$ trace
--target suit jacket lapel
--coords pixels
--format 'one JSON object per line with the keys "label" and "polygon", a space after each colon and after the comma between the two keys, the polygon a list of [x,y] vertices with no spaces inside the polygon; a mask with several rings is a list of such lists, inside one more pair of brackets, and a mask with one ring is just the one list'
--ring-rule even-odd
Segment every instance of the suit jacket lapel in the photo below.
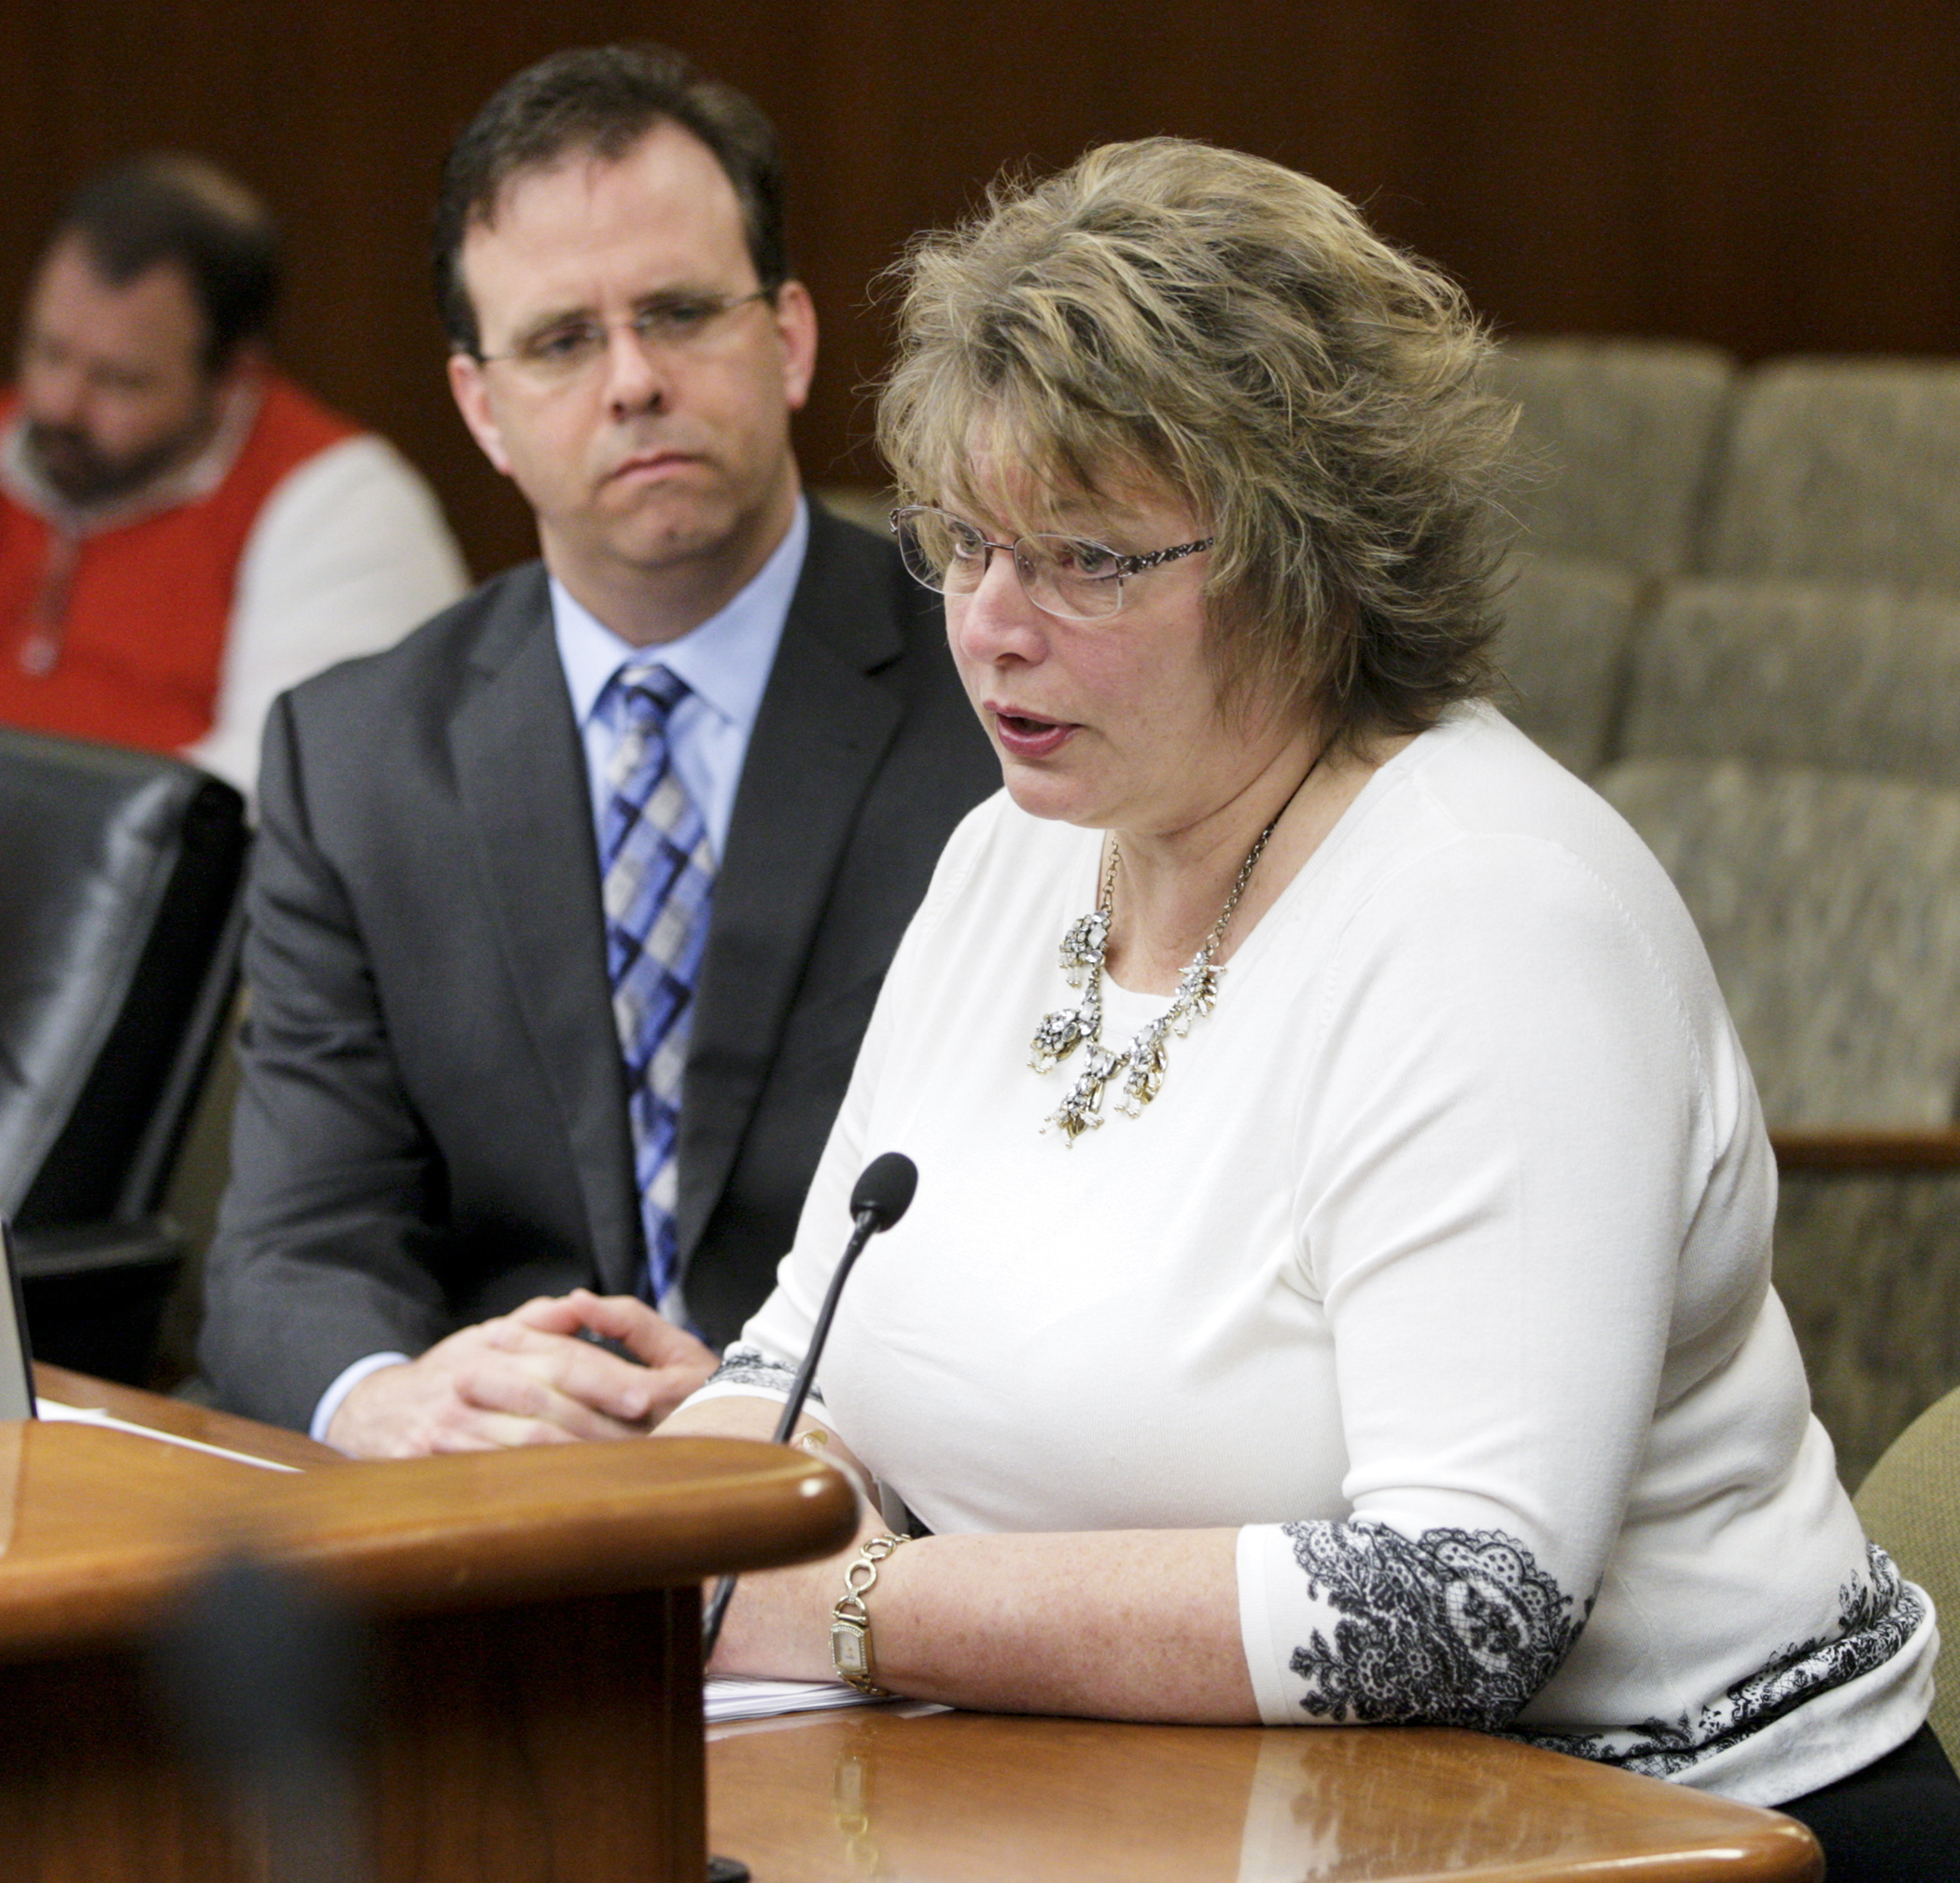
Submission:
{"label": "suit jacket lapel", "polygon": [[480,873],[496,914],[517,1005],[567,1131],[601,1280],[610,1291],[634,1292],[643,1260],[622,1061],[610,1007],[589,783],[552,629],[548,590],[540,568],[533,580],[514,582],[478,642],[469,683],[450,723],[450,744],[460,799]]}
{"label": "suit jacket lapel", "polygon": [[679,1234],[683,1269],[721,1193],[770,1067],[859,805],[901,720],[901,705],[868,673],[903,651],[902,631],[876,584],[852,579],[836,555],[839,525],[813,507],[809,550],[748,749],[724,859],[717,878],[709,947],[697,996],[681,1118]]}

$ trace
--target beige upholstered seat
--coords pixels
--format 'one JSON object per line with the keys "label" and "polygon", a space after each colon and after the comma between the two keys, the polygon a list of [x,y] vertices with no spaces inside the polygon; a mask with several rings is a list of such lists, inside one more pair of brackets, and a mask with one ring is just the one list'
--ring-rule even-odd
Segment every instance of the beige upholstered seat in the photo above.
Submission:
{"label": "beige upholstered seat", "polygon": [[1814,1408],[1836,1445],[1841,1477],[1855,1485],[1908,1424],[1939,1397],[1960,1385],[1960,1177],[1931,1170],[1896,1173],[1803,1169],[1782,1173],[1775,1234],[1774,1278],[1803,1353]]}
{"label": "beige upholstered seat", "polygon": [[1949,1757],[1960,1762],[1960,1391],[1950,1393],[1925,1413],[1889,1448],[1856,1494],[1855,1504],[1869,1533],[1894,1556],[1905,1573],[1931,1594],[1943,1636],[1936,1677],[1937,1689],[1930,1722]]}
{"label": "beige upholstered seat", "polygon": [[1960,364],[1932,361],[1790,358],[1767,364],[1743,381],[1714,493],[1702,566],[1707,573],[1882,583],[1905,592],[1960,593]]}
{"label": "beige upholstered seat", "polygon": [[1687,565],[1735,367],[1728,355],[1709,345],[1670,341],[1567,337],[1511,340],[1502,349],[1493,372],[1494,387],[1520,404],[1519,440],[1528,481],[1518,500],[1525,551],[1615,565],[1645,577],[1665,576]]}
{"label": "beige upholstered seat", "polygon": [[1782,579],[1684,579],[1671,584],[1643,627],[1635,649],[1620,753],[1628,758],[1738,759],[1763,765],[1812,765],[1960,788],[1960,597],[1903,597],[1889,590]]}
{"label": "beige upholstered seat", "polygon": [[[1946,1126],[1960,1080],[1960,793],[1816,771],[1637,759],[1611,767],[1599,786],[1655,849],[1695,916],[1734,1015],[1771,1125]],[[1776,1280],[1804,1351],[1817,1408],[1853,1483],[1912,1416],[1960,1381],[1960,1179],[1947,1174],[1785,1171],[1776,1229]]]}
{"label": "beige upholstered seat", "polygon": [[1503,600],[1504,629],[1494,651],[1508,690],[1499,700],[1514,721],[1552,756],[1580,775],[1589,775],[1606,760],[1622,704],[1629,642],[1636,607],[1639,580],[1626,570],[1564,558],[1545,556],[1519,558]]}
{"label": "beige upholstered seat", "polygon": [[1950,1123],[1960,1080],[1960,793],[1815,770],[1632,759],[1611,768],[1600,788],[1631,819],[1673,877],[1701,929],[1753,1066],[1767,1117],[1776,1124],[1862,1123],[1924,1127]]}

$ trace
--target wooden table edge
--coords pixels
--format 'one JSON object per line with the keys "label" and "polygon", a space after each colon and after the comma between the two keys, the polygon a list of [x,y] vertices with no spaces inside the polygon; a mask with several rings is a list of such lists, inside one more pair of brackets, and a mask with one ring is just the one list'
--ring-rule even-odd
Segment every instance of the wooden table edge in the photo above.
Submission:
{"label": "wooden table edge", "polygon": [[857,1527],[856,1493],[838,1472],[800,1451],[747,1441],[693,1438],[527,1449],[365,1464],[359,1471],[274,1472],[85,1421],[35,1420],[1,1427],[12,1462],[0,1493],[14,1500],[0,1565],[0,1654],[20,1659],[108,1648],[140,1638],[222,1555],[237,1552],[287,1567],[377,1618],[492,1610],[568,1598],[633,1595],[697,1584],[714,1575],[811,1559],[841,1547]]}
{"label": "wooden table edge", "polygon": [[103,1411],[135,1425],[305,1471],[353,1464],[357,1461],[302,1434],[216,1409],[103,1380],[37,1360],[35,1369],[37,1395],[76,1409]]}
{"label": "wooden table edge", "polygon": [[1960,1171],[1960,1129],[1939,1128],[1914,1130],[1892,1128],[1816,1127],[1774,1129],[1770,1139],[1780,1168],[1785,1171],[1900,1174]]}
{"label": "wooden table edge", "polygon": [[[764,1823],[781,1801],[778,1787],[765,1787],[759,1806],[753,1786],[731,1794],[716,1767],[772,1755],[793,1772],[796,1754],[787,1743],[797,1728],[851,1736],[862,1756],[878,1757],[877,1743],[894,1734],[951,1735],[959,1744],[935,1754],[980,1778],[1011,1753],[1012,1740],[1027,1726],[1025,1759],[1037,1756],[1057,1724],[1071,1737],[1098,1734],[1297,1742],[1306,1750],[1330,1732],[1352,1742],[1331,1755],[1337,1762],[1381,1737],[1409,1756],[1413,1781],[1436,1756],[1444,1767],[1489,1764],[1483,1784],[1516,1784],[1519,1768],[1533,1769],[1555,1792],[1577,1784],[1594,1794],[1593,1814],[1609,1820],[1623,1811],[1629,1795],[1643,1795],[1691,1820],[1673,1848],[1585,1854],[1564,1852],[1390,1871],[1337,1871],[1400,1883],[1823,1883],[1822,1853],[1808,1828],[1782,1812],[1524,1743],[1460,1728],[1385,1725],[1346,1728],[1165,1725],[948,1711],[913,1714],[903,1701],[892,1707],[777,1716],[707,1729],[712,1848],[764,1865],[783,1856],[749,1813],[759,1808]],[[831,1824],[819,1799],[812,1808],[807,1864],[789,1863],[782,1883],[843,1883],[850,1873],[823,1839]],[[891,1775],[874,1768],[862,1782],[866,1797],[874,1799]],[[1201,1750],[1190,1764],[1195,1785],[1212,1778]],[[1132,1883],[1171,1883],[1171,1872],[1144,1869]],[[1030,1883],[1061,1874],[1044,1864],[1028,1872]],[[1297,1876],[1301,1865],[1281,1854],[1286,1883]],[[875,1843],[878,1830],[875,1810],[863,1828]],[[873,1730],[872,1748],[862,1748],[861,1725]],[[773,1747],[754,1744],[780,1734]]]}

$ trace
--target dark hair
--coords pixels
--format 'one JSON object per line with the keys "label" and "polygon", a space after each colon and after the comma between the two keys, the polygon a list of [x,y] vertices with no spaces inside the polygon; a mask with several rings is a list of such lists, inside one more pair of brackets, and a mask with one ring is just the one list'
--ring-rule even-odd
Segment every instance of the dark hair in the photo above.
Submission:
{"label": "dark hair", "polygon": [[80,235],[99,273],[114,286],[126,284],[162,262],[184,268],[205,324],[203,364],[208,372],[223,366],[241,343],[262,337],[270,330],[282,278],[277,225],[263,203],[241,184],[200,158],[160,152],[137,158],[85,182],[64,202],[52,236]]}
{"label": "dark hair", "polygon": [[747,244],[762,289],[773,293],[790,275],[783,224],[782,172],[776,131],[764,114],[744,94],[702,74],[683,54],[653,43],[567,49],[533,64],[502,85],[455,142],[444,162],[434,225],[434,265],[438,302],[452,350],[476,356],[482,343],[476,315],[461,276],[461,250],[470,227],[493,223],[502,191],[519,174],[551,167],[570,153],[583,153],[616,161],[657,124],[670,120],[695,137],[714,155],[730,180],[741,207]]}

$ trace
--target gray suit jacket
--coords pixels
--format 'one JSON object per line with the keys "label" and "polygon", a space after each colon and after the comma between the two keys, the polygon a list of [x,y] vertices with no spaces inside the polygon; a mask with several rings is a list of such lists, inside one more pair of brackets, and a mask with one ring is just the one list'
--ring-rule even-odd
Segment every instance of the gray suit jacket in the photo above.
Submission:
{"label": "gray suit jacket", "polygon": [[[348,1363],[371,1351],[418,1352],[456,1327],[573,1284],[633,1292],[644,1262],[621,1058],[609,1008],[589,783],[554,643],[544,571],[533,564],[495,579],[389,652],[339,667],[286,695],[268,721],[245,962],[250,996],[230,1188],[208,1263],[202,1361],[227,1406],[303,1430],[321,1393]],[[998,769],[953,671],[935,599],[908,579],[889,546],[814,509],[807,558],[755,724],[716,889],[684,1088],[679,1158],[679,1255],[689,1306],[712,1344],[730,1339],[772,1285],[891,955],[953,824],[1000,782]]]}

